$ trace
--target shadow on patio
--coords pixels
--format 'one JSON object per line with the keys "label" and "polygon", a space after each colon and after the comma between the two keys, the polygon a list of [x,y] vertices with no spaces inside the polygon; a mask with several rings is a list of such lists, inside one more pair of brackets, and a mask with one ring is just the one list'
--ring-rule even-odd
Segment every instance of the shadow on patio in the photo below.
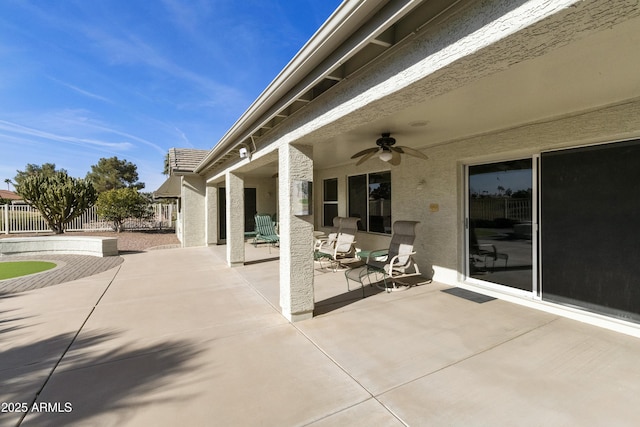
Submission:
{"label": "shadow on patio", "polygon": [[[72,403],[73,412],[28,413],[24,425],[212,425],[303,425],[317,427],[331,425],[638,425],[636,397],[640,391],[639,340],[498,299],[483,303],[441,292],[451,288],[438,282],[388,294],[367,286],[368,297],[361,298],[361,288],[348,292],[343,272],[316,272],[315,292],[319,316],[292,324],[279,314],[279,262],[264,262],[231,269],[224,264],[224,247],[167,250],[128,256],[119,272],[103,273],[93,278],[23,293],[3,300],[0,321],[0,402],[41,402],[54,405]],[[19,425],[22,413],[4,413],[0,425]]]}
{"label": "shadow on patio", "polygon": [[[358,288],[337,295],[320,300],[316,299],[314,311],[314,316],[326,314],[357,302],[363,299],[362,290]],[[375,286],[367,286],[364,287],[365,291],[364,299],[385,291]]]}
{"label": "shadow on patio", "polygon": [[[179,386],[190,376],[186,373],[196,371],[199,367],[192,361],[200,352],[192,342],[185,340],[171,340],[143,347],[119,346],[115,349],[108,343],[119,334],[115,333],[94,334],[77,338],[71,333],[65,333],[10,347],[0,352],[0,401],[21,404],[10,413],[0,413],[0,425],[18,425],[23,417],[29,425],[67,425],[84,422],[98,415],[118,414],[118,418],[126,421],[128,410],[137,410],[144,405],[161,405],[166,398],[158,394],[157,390],[170,382],[172,390]],[[6,319],[1,322],[11,325],[13,319]],[[183,394],[180,399],[190,399],[189,394]],[[6,327],[2,332],[13,331]],[[113,425],[121,424],[113,419]],[[59,357],[64,350],[64,357]]]}
{"label": "shadow on patio", "polygon": [[[314,265],[314,291],[315,301],[314,316],[323,315],[359,302],[365,299],[385,292],[375,285],[383,283],[374,281],[371,287],[366,280],[362,289],[359,283],[350,281],[350,291],[347,287],[345,275],[346,268],[340,268],[335,272],[325,261],[324,265],[320,262],[316,261]],[[279,248],[271,248],[271,254],[265,246],[254,247],[248,241],[245,246],[245,265],[237,270],[277,311],[280,311],[279,288]],[[224,246],[218,246],[214,249],[222,258]],[[426,287],[426,284],[419,287]]]}

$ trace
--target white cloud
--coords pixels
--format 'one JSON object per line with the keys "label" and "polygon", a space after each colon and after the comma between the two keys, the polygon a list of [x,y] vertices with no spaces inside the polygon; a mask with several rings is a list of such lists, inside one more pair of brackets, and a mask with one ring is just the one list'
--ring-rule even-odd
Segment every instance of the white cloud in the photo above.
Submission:
{"label": "white cloud", "polygon": [[68,83],[66,83],[52,77],[48,77],[57,83],[69,88],[87,97],[99,100],[113,105],[113,101],[109,100],[109,99],[104,97],[82,89],[78,87]]}
{"label": "white cloud", "polygon": [[162,0],[162,2],[169,13],[170,20],[174,22],[175,26],[182,31],[195,35],[199,34],[199,28],[201,23],[208,19],[212,9],[212,5],[207,1],[197,1],[191,0],[187,2],[179,0]]}
{"label": "white cloud", "polygon": [[186,134],[183,132],[177,127],[174,127],[175,131],[177,132],[180,137],[183,144],[188,148],[193,148],[193,146],[190,142]]}
{"label": "white cloud", "polygon": [[167,74],[180,80],[198,86],[193,89],[199,92],[205,91],[209,96],[215,98],[220,104],[226,99],[238,96],[242,96],[242,92],[234,87],[226,85],[183,67],[177,64],[158,52],[158,50],[135,34],[130,32],[123,32],[123,36],[116,36],[112,33],[109,33],[92,28],[86,30],[87,36],[94,40],[102,49],[107,58],[114,64],[125,64],[130,65],[141,64]]}
{"label": "white cloud", "polygon": [[[94,119],[90,111],[82,109],[65,109],[35,116],[23,117],[20,122],[33,124],[27,126],[4,120],[0,120],[0,129],[24,137],[34,137],[53,141],[64,142],[80,145],[92,146],[114,152],[130,151],[141,144],[150,147],[162,155],[166,154],[166,149],[146,139],[112,127],[99,120]],[[114,141],[106,136],[116,135],[118,140]]]}
{"label": "white cloud", "polygon": [[131,149],[134,145],[129,142],[113,142],[87,138],[81,138],[65,135],[60,135],[45,131],[29,127],[24,126],[4,120],[0,120],[0,129],[14,135],[33,137],[47,140],[80,145],[88,145],[124,151]]}

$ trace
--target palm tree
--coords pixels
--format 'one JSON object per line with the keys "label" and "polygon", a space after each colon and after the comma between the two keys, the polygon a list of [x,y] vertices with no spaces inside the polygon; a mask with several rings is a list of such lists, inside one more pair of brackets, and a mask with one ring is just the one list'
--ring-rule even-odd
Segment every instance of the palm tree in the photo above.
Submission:
{"label": "palm tree", "polygon": [[12,180],[8,178],[3,181],[7,184],[7,188],[9,192],[10,190],[10,185],[12,182],[10,181]]}

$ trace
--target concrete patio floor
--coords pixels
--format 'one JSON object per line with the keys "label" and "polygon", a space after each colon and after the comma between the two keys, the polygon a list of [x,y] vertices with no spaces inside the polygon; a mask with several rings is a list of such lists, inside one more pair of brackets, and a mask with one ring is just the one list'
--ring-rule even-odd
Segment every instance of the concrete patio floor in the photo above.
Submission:
{"label": "concrete patio floor", "polygon": [[[634,426],[640,423],[637,397],[640,393],[640,339],[499,300],[479,304],[440,291],[448,287],[434,283],[395,293],[377,292],[367,287],[368,296],[362,300],[360,290],[347,293],[343,272],[316,271],[316,318],[291,324],[278,311],[278,260],[259,262],[232,269],[224,264],[225,247],[156,250],[124,256],[125,262],[114,269],[76,281],[0,297],[0,425],[188,426],[421,426],[542,426]],[[247,246],[247,259],[277,256],[278,252]],[[27,403],[27,414],[12,404]]]}

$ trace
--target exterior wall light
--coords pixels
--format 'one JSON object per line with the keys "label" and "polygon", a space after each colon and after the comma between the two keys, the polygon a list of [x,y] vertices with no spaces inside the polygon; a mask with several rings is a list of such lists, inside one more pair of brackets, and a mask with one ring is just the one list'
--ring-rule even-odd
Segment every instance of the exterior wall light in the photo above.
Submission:
{"label": "exterior wall light", "polygon": [[252,135],[251,140],[251,144],[253,145],[253,149],[248,145],[244,143],[240,143],[239,145],[240,147],[238,152],[241,159],[249,159],[250,162],[252,156],[257,150],[255,143]]}

